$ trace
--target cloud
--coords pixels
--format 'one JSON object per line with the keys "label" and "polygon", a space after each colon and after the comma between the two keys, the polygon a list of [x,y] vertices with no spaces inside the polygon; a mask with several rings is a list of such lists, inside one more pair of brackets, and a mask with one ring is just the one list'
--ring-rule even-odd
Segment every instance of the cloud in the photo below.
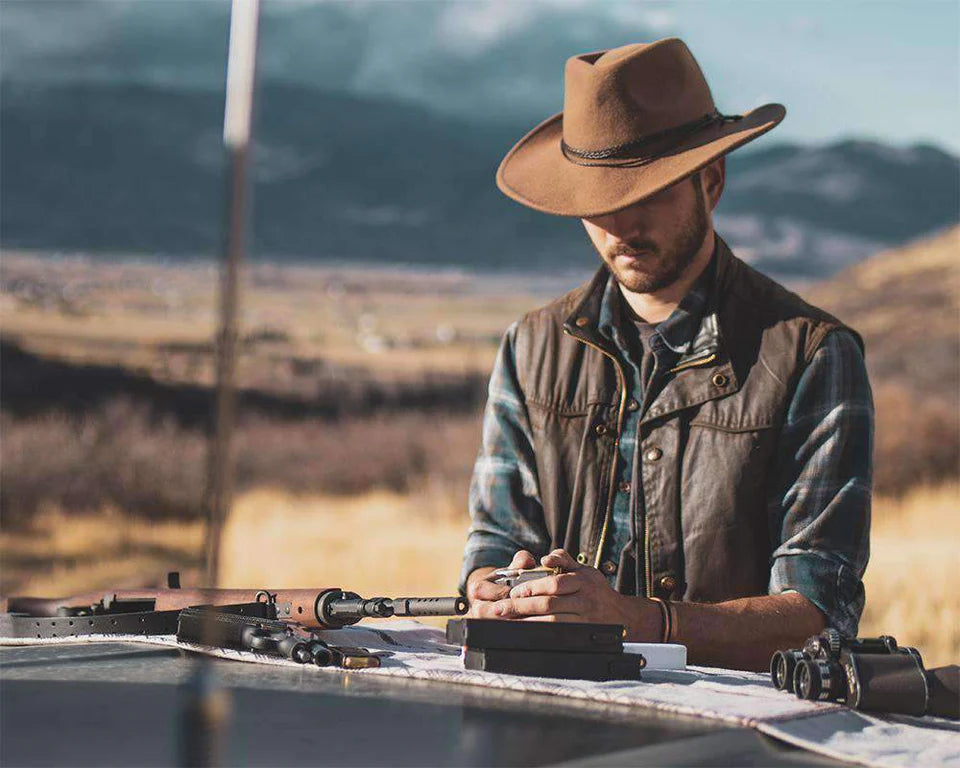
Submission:
{"label": "cloud", "polygon": [[677,32],[678,22],[673,11],[666,6],[647,2],[621,2],[611,4],[605,9],[611,18],[622,24],[654,32],[661,36]]}
{"label": "cloud", "polygon": [[443,7],[436,20],[433,35],[441,47],[456,55],[475,55],[488,49],[507,35],[514,35],[526,29],[538,14],[538,8],[532,3],[518,3],[513,0],[489,0],[485,2],[465,2],[451,3]]}
{"label": "cloud", "polygon": [[658,32],[664,32],[672,30],[676,28],[676,20],[673,14],[669,11],[665,9],[651,9],[651,10],[641,13],[640,18],[643,24]]}

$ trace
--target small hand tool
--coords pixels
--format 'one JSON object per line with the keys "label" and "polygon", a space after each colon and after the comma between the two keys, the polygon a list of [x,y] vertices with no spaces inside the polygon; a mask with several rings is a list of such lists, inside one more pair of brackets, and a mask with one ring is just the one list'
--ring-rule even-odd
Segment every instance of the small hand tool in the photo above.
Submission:
{"label": "small hand tool", "polygon": [[556,567],[537,567],[530,569],[520,569],[510,568],[500,569],[493,572],[493,583],[500,585],[512,587],[526,582],[560,574],[564,572],[563,569]]}

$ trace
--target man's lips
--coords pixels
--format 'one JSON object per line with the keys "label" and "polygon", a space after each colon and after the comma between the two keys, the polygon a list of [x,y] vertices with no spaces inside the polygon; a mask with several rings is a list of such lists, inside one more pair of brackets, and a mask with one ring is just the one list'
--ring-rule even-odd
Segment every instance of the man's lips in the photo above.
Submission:
{"label": "man's lips", "polygon": [[613,259],[622,259],[630,261],[640,261],[649,259],[653,256],[652,252],[643,250],[637,251],[618,251],[613,254]]}

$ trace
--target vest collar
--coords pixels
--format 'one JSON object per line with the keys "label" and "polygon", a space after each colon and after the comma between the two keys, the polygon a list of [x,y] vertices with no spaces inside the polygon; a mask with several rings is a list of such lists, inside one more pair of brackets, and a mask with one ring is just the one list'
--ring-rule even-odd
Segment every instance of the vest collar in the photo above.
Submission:
{"label": "vest collar", "polygon": [[710,302],[701,322],[700,328],[692,343],[690,352],[682,356],[672,370],[676,375],[669,380],[643,415],[642,423],[734,393],[741,387],[737,363],[732,357],[734,348],[725,342],[723,331],[724,309],[737,279],[738,262],[723,239],[716,235],[715,264]]}
{"label": "vest collar", "polygon": [[563,322],[564,331],[573,337],[588,344],[599,347],[609,354],[616,354],[616,350],[609,339],[600,332],[601,310],[604,294],[610,275],[604,264],[587,285],[582,288],[580,294],[574,297],[574,310]]}
{"label": "vest collar", "polygon": [[[657,325],[657,334],[665,345],[680,356],[676,368],[684,368],[701,363],[712,356],[717,356],[722,345],[719,321],[717,317],[718,293],[722,272],[726,272],[731,254],[723,240],[716,236],[714,255],[706,271],[667,320]],[[622,299],[614,293],[618,285],[604,264],[584,288],[572,313],[565,319],[564,326],[567,333],[587,343],[602,347],[605,351],[616,353],[617,349],[608,329],[615,325],[617,314],[614,302]]]}
{"label": "vest collar", "polygon": [[[736,280],[736,261],[724,240],[716,235],[709,296],[698,327],[692,338],[663,338],[664,342],[680,355],[671,372],[678,374],[666,385],[644,416],[644,421],[736,392],[740,385],[735,366],[728,355],[721,328],[721,304],[732,283]],[[622,370],[623,366],[618,348],[602,331],[603,300],[611,276],[605,264],[573,300],[574,309],[564,321],[564,329],[569,335],[606,353]]]}

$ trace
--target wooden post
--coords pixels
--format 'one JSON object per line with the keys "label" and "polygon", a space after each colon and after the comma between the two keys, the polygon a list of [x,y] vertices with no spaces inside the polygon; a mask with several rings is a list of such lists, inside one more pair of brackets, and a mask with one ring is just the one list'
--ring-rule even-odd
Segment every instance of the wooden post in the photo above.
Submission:
{"label": "wooden post", "polygon": [[[221,540],[223,524],[231,504],[234,470],[232,439],[235,416],[235,374],[238,339],[239,280],[248,229],[248,164],[254,94],[259,13],[259,0],[232,0],[223,135],[227,161],[224,218],[222,229],[222,259],[219,287],[219,327],[215,342],[216,366],[216,396],[213,431],[209,447],[204,505],[206,516],[205,546],[206,584],[214,588],[219,582]],[[220,766],[226,751],[225,737],[230,713],[230,689],[221,686],[208,659],[202,656],[198,661],[181,709],[180,740],[180,764],[186,766]],[[212,629],[212,617],[205,634],[209,639]]]}
{"label": "wooden post", "polygon": [[227,162],[226,197],[219,296],[219,328],[216,340],[216,397],[214,431],[210,445],[205,500],[206,520],[206,583],[212,587],[218,586],[220,573],[220,549],[223,524],[231,504],[234,475],[232,440],[235,417],[235,375],[238,340],[239,280],[248,231],[248,165],[254,95],[259,11],[259,0],[232,0],[223,137]]}

